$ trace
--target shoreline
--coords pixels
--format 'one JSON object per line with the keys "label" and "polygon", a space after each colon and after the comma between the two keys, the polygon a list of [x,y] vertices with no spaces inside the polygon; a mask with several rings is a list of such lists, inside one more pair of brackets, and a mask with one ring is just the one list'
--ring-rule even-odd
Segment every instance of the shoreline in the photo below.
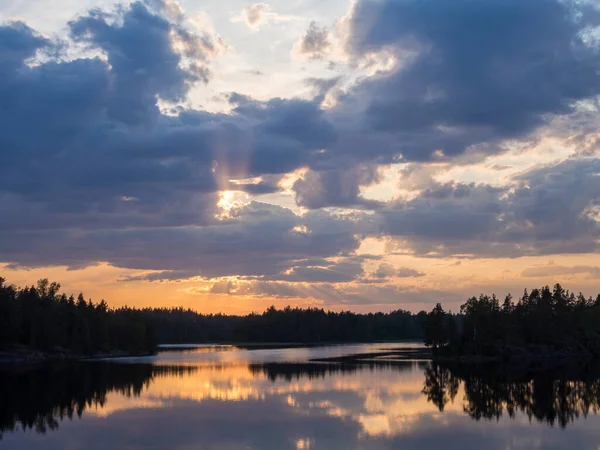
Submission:
{"label": "shoreline", "polygon": [[379,362],[385,364],[415,362],[430,362],[440,364],[456,364],[467,365],[490,364],[501,364],[507,366],[535,365],[540,364],[554,366],[560,366],[570,364],[600,362],[600,358],[595,358],[587,354],[577,353],[565,354],[565,352],[532,354],[518,353],[514,354],[509,357],[505,355],[499,356],[471,355],[445,355],[435,354],[428,348],[403,348],[393,350],[370,353],[362,353],[326,358],[313,358],[309,362],[351,364],[375,364]]}
{"label": "shoreline", "polygon": [[[582,352],[542,351],[535,353],[521,349],[510,354],[503,353],[497,356],[436,354],[428,347],[402,347],[403,342],[376,342],[372,344],[397,344],[399,348],[381,349],[375,352],[357,353],[340,356],[309,359],[308,363],[370,364],[388,364],[414,362],[429,362],[443,364],[462,364],[466,365],[489,364],[502,364],[507,366],[532,365],[541,364],[558,366],[573,363],[588,363],[600,360],[588,354]],[[72,354],[68,350],[60,349],[53,351],[42,351],[21,347],[0,351],[0,366],[37,364],[63,362],[75,362],[107,360],[117,360],[123,358],[145,357],[154,356],[161,352],[169,352],[186,351],[211,347],[235,347],[249,349],[267,349],[309,347],[332,345],[355,345],[359,343],[334,343],[330,342],[321,344],[285,343],[241,343],[219,344],[170,344],[157,346],[156,351],[134,353],[117,350],[87,355],[83,354]],[[413,343],[416,341],[408,341],[404,343]]]}
{"label": "shoreline", "polygon": [[118,350],[103,353],[99,353],[88,355],[83,355],[73,354],[67,351],[46,352],[37,350],[20,348],[22,349],[15,349],[0,351],[0,367],[10,365],[21,365],[45,363],[85,361],[91,361],[132,357],[154,356],[156,352],[131,353]]}

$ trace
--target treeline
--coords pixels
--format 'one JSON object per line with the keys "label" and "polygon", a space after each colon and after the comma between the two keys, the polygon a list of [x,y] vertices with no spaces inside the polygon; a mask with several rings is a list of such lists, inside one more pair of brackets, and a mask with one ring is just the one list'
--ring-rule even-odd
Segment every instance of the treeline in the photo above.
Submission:
{"label": "treeline", "polygon": [[405,339],[423,339],[422,324],[426,316],[425,312],[415,314],[401,310],[388,313],[357,314],[350,312],[333,312],[315,308],[302,309],[289,307],[279,310],[272,306],[261,314],[254,313],[243,316],[204,314],[181,308],[152,308],[138,309],[126,307],[111,309],[104,300],[96,303],[80,294],[77,298],[60,293],[60,284],[45,279],[39,280],[36,285],[19,288],[9,285],[0,276],[0,350],[20,346],[45,352],[67,352],[71,355],[115,354],[119,353],[138,354],[153,352],[157,343],[304,343],[381,341]]}
{"label": "treeline", "polygon": [[600,358],[600,294],[595,298],[569,292],[557,283],[552,290],[547,286],[527,291],[515,302],[510,294],[501,302],[496,296],[481,295],[479,298],[473,297],[461,306],[460,314],[454,315],[445,312],[439,303],[428,315],[424,323],[425,342],[437,355],[473,355],[506,359],[523,358],[527,359],[590,358]]}
{"label": "treeline", "polygon": [[527,291],[515,303],[509,294],[502,303],[495,295],[474,297],[461,306],[459,314],[446,313],[439,303],[430,313],[399,310],[388,313],[357,314],[348,311],[332,312],[317,308],[286,308],[281,310],[271,307],[262,313],[237,316],[203,314],[181,308],[109,308],[106,302],[93,303],[81,294],[76,298],[59,292],[61,285],[42,279],[34,286],[19,288],[9,285],[0,276],[0,350],[18,346],[48,352],[65,351],[72,355],[117,354],[140,354],[154,352],[157,343],[306,343],[387,341],[406,339],[422,339],[439,355],[476,355],[509,358],[517,356],[580,357],[600,357],[600,295],[594,299],[571,293],[557,284],[552,291],[549,287]]}
{"label": "treeline", "polygon": [[129,354],[141,354],[153,352],[155,348],[154,331],[149,327],[145,318],[141,311],[126,307],[115,309],[109,308],[106,302],[93,303],[81,294],[76,298],[59,292],[61,286],[57,283],[51,283],[46,279],[39,280],[36,286],[20,288],[5,284],[5,279],[0,277],[0,349],[12,349],[20,347],[56,354],[63,353],[67,356],[83,356],[99,354],[114,354],[119,352]]}
{"label": "treeline", "polygon": [[385,313],[358,314],[350,312],[333,312],[315,308],[304,309],[287,307],[281,310],[271,307],[261,314],[253,313],[245,316],[207,315],[180,308],[166,309],[145,309],[141,311],[148,324],[156,331],[156,337],[159,343],[311,343],[336,342],[363,342],[408,339],[423,339],[422,324],[426,316],[425,311],[417,314],[401,310]]}

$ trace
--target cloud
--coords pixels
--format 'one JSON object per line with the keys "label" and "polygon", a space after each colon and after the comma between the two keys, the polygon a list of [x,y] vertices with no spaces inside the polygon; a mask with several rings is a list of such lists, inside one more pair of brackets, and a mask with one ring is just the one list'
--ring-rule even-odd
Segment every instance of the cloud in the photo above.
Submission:
{"label": "cloud", "polygon": [[326,27],[321,27],[314,21],[310,23],[308,30],[303,34],[295,44],[292,51],[294,55],[300,58],[311,59],[316,60],[325,59],[330,52],[333,46],[332,36],[330,32]]}
{"label": "cloud", "polygon": [[322,301],[324,305],[338,305],[354,306],[374,304],[381,305],[399,305],[416,304],[420,308],[429,308],[429,305],[438,302],[451,302],[456,303],[462,300],[461,296],[453,293],[427,288],[416,288],[388,285],[358,284],[334,285],[326,283],[297,283],[250,281],[218,281],[211,286],[210,293],[217,294],[248,296],[261,296],[284,299],[289,298],[311,298]]}
{"label": "cloud", "polygon": [[325,100],[327,95],[333,92],[337,93],[341,92],[338,87],[343,77],[325,78],[320,78],[310,77],[305,80],[305,84],[313,89],[315,96],[324,100]]}
{"label": "cloud", "polygon": [[396,268],[392,265],[388,263],[381,263],[374,272],[369,275],[371,276],[359,280],[364,283],[380,283],[389,281],[392,277],[403,278],[414,278],[426,276],[424,275],[426,274],[415,269],[404,267]]}
{"label": "cloud", "polygon": [[295,17],[288,15],[275,13],[272,9],[271,5],[266,3],[254,3],[244,7],[240,13],[232,18],[232,22],[243,22],[252,30],[257,30],[264,25],[270,22],[285,22],[296,19]]}
{"label": "cloud", "polygon": [[28,59],[33,58],[38,50],[50,47],[51,43],[48,39],[38,34],[31,28],[22,22],[12,22],[0,28],[0,53],[3,63],[0,69],[3,72],[8,74],[15,69],[23,67]]}
{"label": "cloud", "polygon": [[407,160],[429,161],[442,154],[448,157],[458,155],[475,146],[488,153],[500,151],[499,144],[508,139],[526,139],[539,127],[549,124],[553,117],[573,114],[580,100],[592,99],[600,93],[597,74],[600,67],[600,54],[595,43],[584,40],[585,32],[600,25],[600,15],[589,2],[494,0],[483,2],[448,2],[444,0],[359,0],[346,20],[346,52],[356,60],[383,53],[391,55],[395,63],[391,69],[383,70],[357,84],[338,105],[339,126],[348,130],[338,148],[341,153],[369,152],[371,156],[392,157],[400,154]]}
{"label": "cloud", "polygon": [[467,184],[451,182],[426,189],[413,199],[396,201],[379,211],[381,234],[395,236],[404,245],[420,255],[438,256],[501,257],[570,253],[586,253],[599,251],[600,223],[597,217],[589,213],[600,203],[600,159],[582,160],[568,160],[548,166],[537,167],[514,178],[514,184],[503,187],[494,187],[483,184]]}
{"label": "cloud", "polygon": [[[198,79],[197,71],[188,68],[210,62],[211,51],[204,35],[195,36],[181,25],[142,3],[136,2],[115,12],[93,11],[69,23],[73,37],[93,50],[105,52],[106,58],[80,58],[67,61],[52,59],[33,65],[25,63],[39,51],[49,49],[53,44],[19,22],[0,27],[1,90],[4,108],[0,112],[0,163],[14,168],[0,179],[1,211],[0,226],[2,230],[122,228],[138,227],[195,226],[210,223],[216,214],[217,190],[243,190],[256,194],[277,192],[277,183],[232,183],[256,176],[267,178],[271,174],[283,174],[305,165],[336,139],[336,133],[315,101],[274,99],[261,102],[237,95],[231,96],[233,114],[215,114],[179,107],[174,115],[164,115],[157,107],[158,98],[176,101],[183,98]],[[183,60],[195,61],[183,68]]]}
{"label": "cloud", "polygon": [[[349,283],[365,274],[361,264],[366,260],[364,256],[354,256],[338,258],[334,262],[330,259],[315,257],[295,260],[291,254],[289,260],[279,266],[281,272],[273,274],[255,274],[246,276],[243,282],[257,281],[257,285],[282,282],[289,283]],[[183,270],[166,270],[147,274],[123,277],[120,281],[177,281],[197,277],[203,277],[199,269]],[[242,281],[216,281],[213,286],[213,290],[221,290],[228,286],[230,290],[236,290],[238,285]],[[224,275],[222,272],[219,276]]]}
{"label": "cloud", "polygon": [[316,283],[341,283],[350,282],[362,276],[364,272],[362,265],[363,260],[360,258],[354,258],[346,258],[341,261],[333,262],[326,260],[319,262],[313,262],[309,260],[304,262],[298,261],[304,265],[298,265],[282,273],[269,277],[265,277],[265,280],[272,280],[292,282]]}
{"label": "cloud", "polygon": [[390,264],[386,263],[383,263],[378,266],[377,270],[373,273],[373,277],[377,278],[378,279],[385,279],[390,277],[394,275],[395,271],[394,267]]}
{"label": "cloud", "polygon": [[378,201],[364,199],[360,193],[360,187],[370,185],[379,181],[380,177],[376,167],[372,166],[357,166],[346,169],[334,169],[317,172],[308,170],[303,177],[297,180],[292,187],[297,205],[312,209],[320,208],[329,206],[367,208],[376,208],[382,205]]}
{"label": "cloud", "polygon": [[[134,125],[147,122],[158,117],[157,96],[172,103],[184,100],[191,86],[198,81],[207,82],[210,75],[210,69],[203,64],[214,50],[216,44],[207,36],[198,36],[186,30],[166,17],[151,11],[144,3],[134,2],[127,10],[114,13],[94,11],[69,23],[72,40],[102,49],[106,53],[111,69],[106,75],[109,80],[113,90],[107,110],[109,117],[125,123]],[[195,62],[185,71],[181,66],[184,56],[193,57]],[[181,53],[174,50],[174,39],[181,49]]]}
{"label": "cloud", "polygon": [[402,278],[416,277],[420,277],[425,276],[425,273],[415,270],[415,269],[403,267],[404,268],[400,268],[396,271],[395,276]]}
{"label": "cloud", "polygon": [[552,277],[575,275],[587,275],[591,278],[600,278],[600,267],[596,266],[585,266],[581,265],[577,266],[564,266],[549,264],[548,265],[531,267],[526,269],[522,272],[522,276],[527,277],[537,277],[535,278]]}
{"label": "cloud", "polygon": [[248,6],[243,9],[242,14],[248,27],[252,29],[256,29],[258,28],[267,21],[267,13],[270,9],[270,5],[263,3],[256,3]]}
{"label": "cloud", "polygon": [[149,282],[159,281],[163,282],[168,281],[179,281],[201,276],[198,270],[191,269],[193,270],[168,270],[162,271],[141,275],[129,276],[125,276],[119,279],[120,282],[145,281],[151,281]]}
{"label": "cloud", "polygon": [[[10,239],[0,239],[0,253],[5,261],[29,267],[54,266],[84,266],[98,260],[119,267],[166,272],[159,275],[147,275],[146,279],[172,279],[176,277],[200,276],[207,278],[238,275],[243,276],[285,278],[282,274],[298,265],[299,260],[348,255],[356,251],[360,243],[359,224],[321,211],[298,216],[287,209],[263,203],[252,202],[231,212],[232,218],[200,226],[143,228],[73,229],[43,230],[15,230],[10,233]],[[338,270],[357,270],[352,266],[338,265]],[[309,272],[297,274],[298,278],[315,276]]]}
{"label": "cloud", "polygon": [[292,283],[276,282],[254,281],[220,281],[213,284],[210,290],[211,293],[218,294],[267,297],[276,298],[313,298],[332,303],[339,303],[342,295],[340,290],[327,283]]}
{"label": "cloud", "polygon": [[[237,94],[231,95],[232,114],[216,114],[178,107],[173,115],[163,115],[156,104],[159,98],[174,102],[184,99],[192,85],[201,80],[195,68],[202,66],[208,78],[212,47],[204,34],[195,35],[183,26],[180,16],[166,13],[161,2],[148,3],[136,2],[113,11],[93,10],[69,23],[72,39],[105,56],[68,60],[48,59],[29,66],[26,61],[54,44],[20,22],[0,26],[0,90],[4,106],[0,114],[0,164],[13,168],[0,179],[1,258],[22,266],[64,265],[78,268],[101,260],[122,267],[166,272],[146,277],[154,279],[201,274],[208,277],[226,275],[273,275],[294,267],[295,260],[311,257],[329,257],[354,251],[360,242],[354,226],[325,212],[300,217],[285,209],[252,203],[225,220],[217,220],[220,212],[218,190],[241,190],[257,194],[277,192],[279,176],[303,166],[337,138],[316,100],[272,99],[263,103]],[[294,227],[311,229],[309,234],[294,232]],[[259,176],[259,183],[243,181]]]}

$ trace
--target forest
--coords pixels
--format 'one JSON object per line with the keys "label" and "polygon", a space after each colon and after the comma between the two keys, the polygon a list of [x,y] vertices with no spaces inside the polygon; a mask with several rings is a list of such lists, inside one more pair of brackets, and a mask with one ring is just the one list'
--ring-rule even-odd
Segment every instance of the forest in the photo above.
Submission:
{"label": "forest", "polygon": [[126,307],[115,309],[110,309],[105,301],[94,303],[90,300],[86,301],[82,293],[76,298],[59,292],[60,284],[42,279],[34,286],[19,288],[6,284],[5,279],[0,277],[0,349],[24,348],[63,356],[81,356],[107,354],[148,354],[154,351],[156,344],[153,331],[148,325],[146,319],[140,311]]}
{"label": "forest", "polygon": [[244,316],[212,315],[203,315],[191,310],[185,310],[181,308],[165,309],[143,309],[142,314],[150,325],[156,332],[156,339],[162,343],[311,343],[337,342],[366,342],[408,339],[422,339],[422,322],[426,316],[425,312],[415,314],[401,310],[385,313],[358,314],[347,311],[339,312],[325,311],[319,308],[291,308],[277,309],[272,306],[262,313],[253,313]]}
{"label": "forest", "polygon": [[35,286],[19,288],[8,284],[0,277],[0,352],[16,348],[70,356],[108,356],[149,354],[155,352],[158,344],[199,343],[306,343],[391,341],[404,339],[423,340],[438,358],[472,356],[506,360],[518,358],[600,358],[600,294],[595,298],[576,295],[557,285],[551,290],[548,286],[525,293],[515,302],[509,294],[502,303],[495,295],[472,297],[462,305],[458,314],[447,313],[438,303],[430,313],[399,310],[388,313],[359,314],[348,311],[334,312],[316,308],[268,308],[265,312],[238,316],[203,314],[184,308],[149,308],[139,309],[128,307],[110,308],[104,300],[95,303],[80,293],[77,298],[61,293],[59,284],[42,278]]}
{"label": "forest", "polygon": [[482,295],[470,298],[461,306],[459,315],[445,312],[441,304],[437,304],[424,320],[424,343],[431,348],[435,356],[444,357],[470,356],[505,360],[520,359],[587,359],[600,358],[600,293],[596,298],[586,297],[581,293],[577,295],[564,289],[560,284],[556,284],[552,290],[547,286],[527,291],[515,302],[509,293],[502,302],[495,296]]}
{"label": "forest", "polygon": [[139,309],[127,307],[110,308],[104,300],[95,303],[81,293],[76,297],[60,292],[60,284],[44,279],[39,280],[36,285],[20,288],[7,284],[4,278],[0,278],[0,352],[13,349],[33,350],[67,357],[136,355],[153,353],[159,343],[306,343],[379,341],[422,338],[422,323],[426,316],[425,312],[415,314],[401,310],[389,313],[357,314],[350,312],[330,312],[315,308],[302,309],[289,307],[279,310],[272,306],[261,314],[253,313],[245,316],[207,315],[180,308],[149,308]]}

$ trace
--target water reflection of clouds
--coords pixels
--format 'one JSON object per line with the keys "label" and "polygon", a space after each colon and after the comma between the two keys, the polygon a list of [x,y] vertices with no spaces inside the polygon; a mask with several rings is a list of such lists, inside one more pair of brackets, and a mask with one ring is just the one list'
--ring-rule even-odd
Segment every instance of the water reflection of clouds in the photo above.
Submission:
{"label": "water reflection of clouds", "polygon": [[[421,414],[437,414],[437,408],[421,394],[423,375],[416,365],[409,371],[401,371],[391,368],[376,370],[359,370],[337,376],[309,377],[299,377],[290,381],[282,379],[271,380],[263,373],[253,371],[246,365],[203,367],[180,378],[161,378],[152,383],[142,396],[154,400],[185,399],[200,402],[210,399],[228,402],[235,401],[264,400],[268,397],[274,399],[304,415],[326,415],[352,421],[360,425],[360,434],[375,436],[393,436],[407,432]],[[457,402],[448,409],[459,411],[463,407]]]}
{"label": "water reflection of clouds", "polygon": [[352,354],[371,352],[377,350],[390,350],[398,347],[407,348],[420,348],[424,346],[420,343],[381,343],[377,344],[351,344],[307,347],[279,348],[272,346],[265,348],[252,347],[204,346],[200,347],[196,351],[187,346],[183,352],[175,351],[164,352],[154,357],[136,358],[135,361],[172,365],[195,365],[230,364],[282,362],[290,363],[297,362],[304,362],[317,358],[329,358]]}
{"label": "water reflection of clouds", "polygon": [[[259,401],[265,402],[267,398],[293,410],[294,414],[309,416],[326,416],[356,423],[358,436],[391,437],[410,432],[411,428],[422,415],[439,415],[437,408],[421,394],[423,374],[414,364],[411,370],[399,371],[393,368],[384,368],[377,370],[359,369],[354,372],[338,375],[309,378],[300,376],[291,382],[284,379],[270,380],[265,372],[252,371],[248,365],[237,365],[201,366],[196,370],[177,377],[161,377],[153,381],[139,398],[126,398],[112,395],[104,409],[100,409],[96,414],[106,416],[115,412],[129,409],[173,407],[173,400],[189,400],[200,403],[210,400],[222,402],[238,402]],[[462,410],[462,405],[457,402],[447,409],[457,411]]]}
{"label": "water reflection of clouds", "polygon": [[144,397],[127,397],[117,393],[112,392],[106,395],[106,400],[102,406],[96,405],[86,410],[84,414],[99,417],[107,417],[118,412],[139,409],[151,409],[164,408],[169,406],[169,403],[164,400]]}
{"label": "water reflection of clouds", "polygon": [[575,448],[585,450],[596,450],[600,437],[599,418],[591,416],[586,420],[578,420],[565,430],[530,421],[526,415],[517,414],[514,420],[503,414],[498,420],[475,422],[464,411],[464,391],[461,383],[453,401],[446,404],[443,413],[423,392],[425,376],[423,365],[415,363],[375,368],[367,365],[354,367],[316,364],[250,364],[239,361],[230,364],[204,362],[181,370],[163,370],[148,383],[138,396],[117,392],[108,393],[102,405],[85,410],[82,420],[61,423],[59,428],[42,436],[31,433],[5,433],[1,448],[11,450],[35,448],[50,450],[83,448],[97,450],[109,448],[188,450],[192,449],[213,450],[271,449],[276,450],[322,449],[331,450],[361,449],[446,450],[509,450]]}
{"label": "water reflection of clouds", "polygon": [[552,450],[575,448],[585,450],[596,450],[599,435],[596,422],[574,428],[572,432],[503,419],[498,422],[473,422],[465,415],[453,412],[442,414],[419,414],[404,433],[392,436],[385,432],[365,434],[361,423],[327,414],[318,409],[309,414],[301,414],[275,396],[259,400],[232,402],[209,399],[199,402],[191,400],[174,400],[169,408],[122,410],[103,418],[89,416],[78,422],[69,422],[55,432],[42,437],[34,434],[8,435],[2,447],[10,450],[36,448],[47,450],[72,449],[102,450],[109,448],[191,450],[238,450],[255,449],[282,450],[315,449],[338,450],[357,449],[382,450],[386,449],[419,450],[507,450],[543,449]]}

